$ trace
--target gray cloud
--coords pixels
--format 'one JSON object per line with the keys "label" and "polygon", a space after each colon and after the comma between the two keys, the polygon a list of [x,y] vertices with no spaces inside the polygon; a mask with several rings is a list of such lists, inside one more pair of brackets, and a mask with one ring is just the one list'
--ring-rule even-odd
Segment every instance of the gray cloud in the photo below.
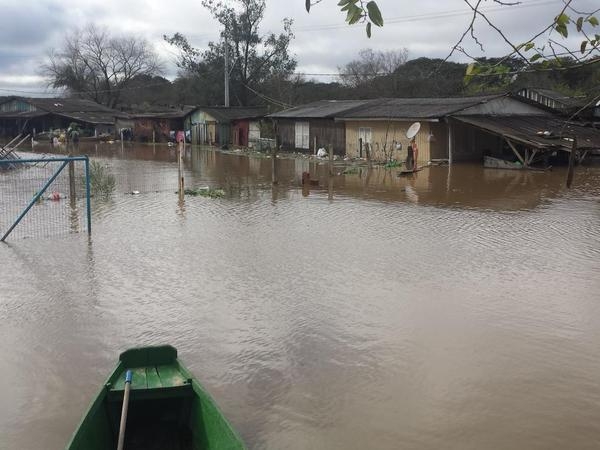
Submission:
{"label": "gray cloud", "polygon": [[[176,74],[172,52],[162,41],[162,35],[183,32],[194,46],[205,47],[209,41],[219,38],[219,25],[197,0],[170,0],[167,4],[157,0],[89,0],[84,2],[73,0],[5,0],[0,18],[0,89],[9,89],[6,79],[11,79],[10,89],[16,86],[27,87],[31,90],[43,87],[35,76],[49,48],[59,46],[65,33],[91,22],[109,28],[114,34],[127,33],[146,38],[155,45],[167,64],[166,75]],[[385,50],[407,47],[410,57],[445,57],[470,21],[468,8],[462,0],[426,0],[412,1],[378,0],[386,21],[384,28],[375,28],[371,40],[365,36],[364,25],[346,26],[343,15],[333,1],[319,3],[307,14],[302,0],[268,0],[267,9],[262,31],[280,31],[283,17],[293,17],[296,37],[291,50],[297,55],[299,70],[305,72],[331,73],[357,55],[359,50],[368,47]],[[529,0],[519,7],[501,8],[495,3],[485,1],[486,7],[497,10],[489,13],[515,43],[525,42],[537,31],[550,22],[563,5],[562,0]],[[506,53],[508,48],[501,38],[480,20],[476,26],[477,37],[484,43],[485,53],[470,39],[465,42],[465,49],[477,56],[498,56]],[[591,10],[597,6],[597,0],[574,0],[573,5],[580,10]],[[465,61],[466,57],[457,54],[453,60]],[[23,75],[22,83],[14,83],[17,75]]]}

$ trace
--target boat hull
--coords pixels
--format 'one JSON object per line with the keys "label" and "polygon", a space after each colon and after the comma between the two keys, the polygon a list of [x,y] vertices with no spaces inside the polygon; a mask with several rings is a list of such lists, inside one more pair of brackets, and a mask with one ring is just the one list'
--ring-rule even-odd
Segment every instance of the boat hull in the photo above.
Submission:
{"label": "boat hull", "polygon": [[245,448],[243,443],[207,392],[178,360],[176,348],[169,346],[132,349],[121,354],[119,363],[94,400],[66,448],[68,450],[114,450],[117,444],[120,416],[124,390],[125,373],[128,369],[133,371],[125,437],[125,449],[132,450],[142,449],[225,450],[236,450]]}

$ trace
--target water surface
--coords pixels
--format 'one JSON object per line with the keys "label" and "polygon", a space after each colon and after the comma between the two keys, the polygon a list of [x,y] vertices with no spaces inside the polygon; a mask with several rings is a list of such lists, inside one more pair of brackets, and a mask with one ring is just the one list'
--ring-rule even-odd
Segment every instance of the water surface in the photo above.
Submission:
{"label": "water surface", "polygon": [[[327,165],[283,158],[277,162],[277,185],[272,184],[272,160],[196,149],[186,152],[186,184],[191,187],[211,186],[225,189],[225,198],[188,197],[181,204],[176,196],[177,170],[175,149],[160,146],[112,147],[106,144],[80,149],[108,165],[119,181],[112,199],[93,198],[93,235],[65,226],[40,230],[30,223],[0,246],[3,276],[0,288],[0,366],[4,378],[0,390],[0,449],[61,449],[123,349],[137,345],[170,343],[218,402],[251,449],[596,449],[600,444],[600,169],[579,168],[573,190],[564,189],[564,169],[541,173],[485,170],[477,166],[432,167],[408,178],[398,178],[394,171],[358,169],[349,176],[338,166],[330,184]],[[309,170],[316,185],[302,189],[301,172]],[[14,199],[8,188],[0,192],[3,206]]]}

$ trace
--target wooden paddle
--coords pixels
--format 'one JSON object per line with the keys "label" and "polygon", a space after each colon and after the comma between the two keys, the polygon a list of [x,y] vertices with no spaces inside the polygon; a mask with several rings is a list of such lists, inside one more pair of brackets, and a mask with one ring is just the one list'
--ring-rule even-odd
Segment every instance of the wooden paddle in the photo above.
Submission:
{"label": "wooden paddle", "polygon": [[130,390],[132,378],[132,371],[127,369],[124,390],[124,394],[122,408],[120,424],[118,443],[117,450],[123,450],[125,434],[127,416],[129,399]]}

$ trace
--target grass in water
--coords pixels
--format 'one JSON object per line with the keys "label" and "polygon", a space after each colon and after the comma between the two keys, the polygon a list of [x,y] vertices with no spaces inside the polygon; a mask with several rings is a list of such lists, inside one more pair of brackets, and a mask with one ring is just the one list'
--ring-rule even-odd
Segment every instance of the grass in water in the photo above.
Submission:
{"label": "grass in water", "polygon": [[116,180],[114,175],[109,172],[108,167],[97,161],[90,161],[90,181],[91,195],[107,197],[113,193],[116,187]]}
{"label": "grass in water", "polygon": [[185,195],[194,196],[199,196],[211,198],[221,198],[225,196],[225,191],[222,189],[216,189],[208,187],[203,188],[185,189],[184,192]]}

